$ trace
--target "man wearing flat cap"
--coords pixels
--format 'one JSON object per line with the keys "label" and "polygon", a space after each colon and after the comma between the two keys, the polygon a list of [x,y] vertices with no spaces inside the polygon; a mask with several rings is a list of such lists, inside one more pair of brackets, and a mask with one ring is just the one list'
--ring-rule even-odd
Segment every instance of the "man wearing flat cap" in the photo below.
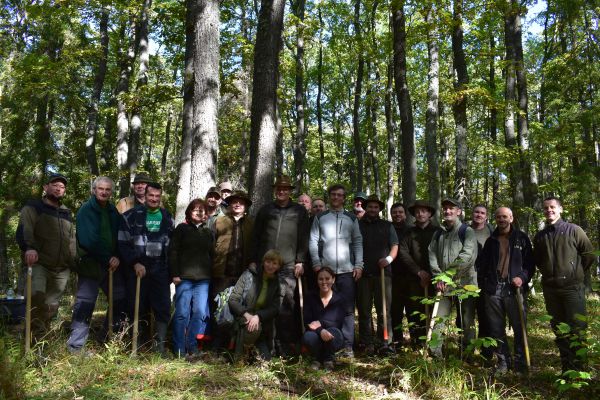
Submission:
{"label": "man wearing flat cap", "polygon": [[221,193],[218,187],[213,187],[209,188],[206,194],[206,213],[207,221],[206,221],[208,229],[212,229],[216,220],[219,216],[223,215],[226,210],[224,210],[220,207],[222,199],[221,198]]}
{"label": "man wearing flat cap", "polygon": [[300,325],[296,314],[294,294],[296,287],[296,279],[304,273],[304,264],[306,260],[308,249],[309,221],[306,209],[302,206],[291,200],[290,195],[294,186],[288,176],[283,175],[278,177],[273,185],[275,200],[263,206],[258,212],[255,218],[251,258],[251,266],[255,267],[267,251],[273,249],[278,251],[283,258],[284,263],[279,273],[282,302],[279,316],[276,322],[276,341],[280,356],[292,355],[297,351],[296,345],[299,341],[299,335]]}
{"label": "man wearing flat cap", "polygon": [[437,315],[441,320],[435,324],[433,333],[441,340],[435,341],[436,345],[431,348],[432,354],[436,357],[442,357],[442,335],[445,329],[444,319],[449,316],[453,300],[457,300],[458,311],[460,312],[462,324],[462,338],[461,343],[463,350],[475,337],[474,319],[475,307],[475,298],[458,299],[454,294],[454,289],[462,289],[477,288],[477,275],[474,267],[477,254],[477,241],[473,229],[462,222],[459,217],[462,212],[462,205],[457,199],[446,199],[441,202],[443,219],[440,232],[434,235],[428,249],[429,262],[432,274],[435,278],[450,270],[455,270],[452,284],[447,284],[441,280],[436,283],[436,290],[442,294]]}
{"label": "man wearing flat cap", "polygon": [[365,211],[367,196],[364,192],[357,192],[354,194],[353,201],[353,210],[352,210],[356,216],[359,220],[364,216],[366,211]]}
{"label": "man wearing flat cap", "polygon": [[229,206],[229,201],[226,199],[232,194],[233,190],[233,187],[230,181],[225,181],[219,184],[219,188],[221,199],[221,210],[224,215],[227,211],[227,207]]}
{"label": "man wearing flat cap", "polygon": [[21,250],[26,265],[32,268],[32,309],[31,313],[33,336],[39,338],[48,330],[51,319],[56,316],[59,306],[59,302],[67,284],[70,273],[70,268],[74,266],[76,250],[75,229],[71,211],[61,203],[66,191],[67,179],[61,174],[51,173],[43,186],[44,194],[43,199],[31,200],[22,208],[16,235],[17,242]]}
{"label": "man wearing flat cap", "polygon": [[132,182],[131,181],[133,195],[128,197],[122,198],[117,202],[116,207],[118,211],[122,214],[131,209],[139,205],[145,204],[145,190],[148,183],[153,182],[148,173],[144,172],[138,172],[135,176]]}
{"label": "man wearing flat cap", "polygon": [[[362,237],[364,270],[362,277],[357,283],[357,305],[359,317],[359,334],[360,344],[365,346],[365,353],[373,354],[375,350],[375,343],[372,336],[372,308],[374,302],[377,314],[377,328],[378,338],[382,346],[387,348],[392,341],[392,335],[389,335],[388,340],[384,341],[383,331],[384,321],[383,317],[382,286],[385,287],[387,318],[386,323],[391,332],[392,325],[390,309],[392,296],[391,267],[392,261],[397,257],[398,239],[395,230],[391,222],[381,219],[379,215],[385,204],[375,195],[370,195],[365,202],[366,211],[364,217],[358,221]],[[381,282],[381,269],[384,269],[384,283]]]}
{"label": "man wearing flat cap", "polygon": [[401,299],[406,311],[407,318],[409,322],[410,341],[414,345],[422,344],[426,331],[425,323],[427,319],[421,319],[419,314],[425,314],[425,305],[419,301],[427,294],[433,294],[433,289],[431,285],[431,270],[429,264],[429,256],[428,247],[434,235],[440,229],[431,223],[431,218],[435,213],[436,209],[424,200],[417,200],[407,209],[415,219],[415,225],[409,229],[400,242],[398,258],[401,272],[399,281],[402,295]]}

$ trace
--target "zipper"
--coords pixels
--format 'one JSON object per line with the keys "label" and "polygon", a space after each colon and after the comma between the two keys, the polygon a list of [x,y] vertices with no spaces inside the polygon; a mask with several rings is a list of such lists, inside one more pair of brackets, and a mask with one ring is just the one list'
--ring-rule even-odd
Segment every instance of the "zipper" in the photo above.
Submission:
{"label": "zipper", "polygon": [[278,244],[280,233],[281,226],[282,222],[283,216],[287,211],[287,209],[283,209],[282,212],[279,213],[279,219],[276,237],[275,248],[277,249],[279,248]]}
{"label": "zipper", "polygon": [[[337,276],[339,264],[338,253],[338,241],[339,233],[337,233],[336,236],[336,247],[335,245],[336,253],[336,270],[335,272]],[[339,217],[339,212],[336,212],[336,228],[337,230],[337,226]],[[340,233],[341,231],[341,222],[340,224]]]}

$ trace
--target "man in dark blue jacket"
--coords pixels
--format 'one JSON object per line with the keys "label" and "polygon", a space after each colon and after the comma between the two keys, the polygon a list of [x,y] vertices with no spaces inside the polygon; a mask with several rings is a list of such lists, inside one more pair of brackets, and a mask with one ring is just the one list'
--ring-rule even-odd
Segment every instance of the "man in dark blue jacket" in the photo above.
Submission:
{"label": "man in dark blue jacket", "polygon": [[119,268],[120,261],[117,255],[117,235],[119,223],[121,217],[116,208],[110,201],[114,184],[112,179],[101,175],[95,179],[92,185],[92,197],[78,210],[76,222],[76,234],[78,246],[79,259],[77,271],[78,275],[78,285],[76,299],[73,309],[71,332],[67,345],[69,351],[75,353],[80,352],[88,337],[90,322],[100,287],[108,295],[108,281],[109,271],[113,271],[113,312],[115,327],[124,319],[126,308],[125,283],[121,268]]}
{"label": "man in dark blue jacket", "polygon": [[[510,352],[505,331],[505,320],[507,316],[514,332],[514,369],[519,372],[526,372],[523,331],[516,296],[518,290],[526,291],[527,285],[534,273],[534,263],[531,243],[526,234],[512,226],[513,216],[512,211],[506,207],[499,207],[494,214],[497,227],[485,243],[481,256],[480,271],[482,275],[482,288],[485,298],[485,307],[491,335],[497,342],[496,355],[498,360],[495,373],[502,374],[506,372],[511,363]],[[526,296],[524,296],[522,313],[526,314]]]}
{"label": "man in dark blue jacket", "polygon": [[135,294],[136,276],[141,278],[139,315],[145,315],[146,310],[150,308],[154,314],[156,322],[157,351],[163,354],[168,322],[170,318],[170,279],[167,258],[167,252],[171,234],[175,223],[168,211],[160,207],[162,192],[162,187],[157,183],[151,183],[146,186],[145,204],[128,211],[123,215],[118,235],[119,253],[124,264],[128,267],[134,267],[127,274],[127,287],[130,298],[129,311],[132,315]]}

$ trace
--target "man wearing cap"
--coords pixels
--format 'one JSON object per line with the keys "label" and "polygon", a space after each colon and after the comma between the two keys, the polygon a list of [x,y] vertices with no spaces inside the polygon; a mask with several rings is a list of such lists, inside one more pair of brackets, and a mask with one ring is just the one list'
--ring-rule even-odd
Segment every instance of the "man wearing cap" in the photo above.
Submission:
{"label": "man wearing cap", "polygon": [[219,187],[221,198],[221,209],[223,215],[227,212],[228,202],[227,198],[232,194],[233,189],[232,185],[229,181],[225,181],[221,183],[220,182]]}
{"label": "man wearing cap", "polygon": [[299,325],[294,297],[296,286],[296,278],[300,277],[303,273],[308,250],[309,219],[305,208],[290,199],[291,192],[294,187],[291,183],[290,178],[286,175],[277,177],[273,187],[276,200],[263,206],[258,212],[255,218],[251,259],[251,266],[255,267],[267,251],[273,249],[277,250],[282,256],[284,263],[279,273],[282,301],[279,316],[276,322],[276,338],[279,353],[284,356],[296,352],[295,348],[299,340]]}
{"label": "man wearing cap", "polygon": [[206,204],[207,228],[212,229],[216,220],[219,216],[223,215],[224,211],[220,206],[221,204],[221,193],[218,187],[210,187],[206,194]]}
{"label": "man wearing cap", "polygon": [[[392,327],[395,341],[402,344],[403,340],[403,332],[402,323],[405,312],[404,312],[407,299],[405,287],[406,287],[406,277],[404,272],[405,268],[401,264],[399,257],[396,257],[392,263],[392,294],[391,313]],[[396,233],[400,245],[410,226],[407,222],[407,216],[405,207],[402,203],[396,202],[390,207],[390,215],[392,220],[392,224]]]}
{"label": "man wearing cap", "polygon": [[[392,223],[379,217],[380,212],[385,206],[383,202],[378,199],[376,195],[370,195],[365,202],[366,211],[364,216],[359,222],[363,245],[363,256],[364,268],[362,277],[357,283],[357,304],[359,319],[359,336],[361,345],[365,346],[365,352],[372,355],[375,349],[372,334],[372,308],[374,302],[377,314],[377,330],[379,339],[385,348],[392,342],[392,335],[385,341],[383,333],[384,322],[383,317],[383,307],[390,311],[392,297],[391,264],[397,255],[398,245],[398,239]],[[392,328],[391,313],[387,312],[385,322],[391,333]],[[385,287],[386,305],[382,301],[382,286]],[[384,283],[381,282],[380,269],[384,269]]]}
{"label": "man wearing cap", "polygon": [[359,219],[360,219],[364,216],[365,212],[365,204],[367,197],[365,193],[363,192],[356,192],[353,198],[353,210],[352,210],[357,217]]}
{"label": "man wearing cap", "polygon": [[122,214],[131,209],[139,205],[143,205],[145,201],[145,189],[147,184],[152,181],[149,176],[146,172],[140,172],[135,175],[134,179],[131,183],[132,185],[133,195],[128,197],[123,198],[118,201],[116,205],[117,210]]}
{"label": "man wearing cap", "polygon": [[336,275],[335,286],[337,292],[341,294],[344,302],[345,315],[342,330],[344,341],[344,355],[349,358],[353,358],[354,331],[355,323],[354,317],[356,282],[360,280],[363,270],[363,252],[362,237],[357,217],[354,213],[345,211],[344,206],[346,190],[342,184],[335,184],[328,187],[329,209],[315,216],[311,229],[309,246],[313,269],[317,274],[323,265],[330,267]]}
{"label": "man wearing cap", "polygon": [[[454,289],[464,289],[470,292],[468,288],[477,287],[477,278],[474,266],[477,255],[477,242],[473,229],[462,223],[459,217],[462,212],[462,205],[457,199],[446,199],[442,201],[443,221],[440,232],[434,235],[428,249],[430,267],[435,283],[437,277],[451,270],[455,271],[452,285],[437,279],[436,290],[442,294],[439,300],[439,307],[437,317],[441,319],[435,324],[433,334],[440,339],[434,342],[437,344],[430,349],[435,357],[442,357],[442,345],[443,339],[442,335],[445,325],[444,319],[450,315]],[[461,343],[463,350],[475,337],[474,319],[475,305],[475,298],[470,296],[465,299],[458,299],[458,309],[461,315],[462,327],[462,338]]]}
{"label": "man wearing cap", "polygon": [[431,272],[429,264],[429,258],[428,247],[434,235],[439,229],[431,223],[431,218],[435,213],[436,209],[424,200],[417,200],[408,209],[415,219],[415,226],[409,228],[406,234],[400,241],[398,258],[400,266],[397,283],[401,294],[402,307],[406,307],[406,313],[409,324],[410,339],[413,345],[421,344],[426,333],[425,328],[426,319],[422,319],[421,315],[425,314],[425,306],[420,301],[426,294],[426,289],[429,295],[434,294],[431,285]]}
{"label": "man wearing cap", "polygon": [[57,315],[60,299],[65,289],[70,273],[70,268],[74,266],[76,250],[75,229],[71,211],[60,203],[65,195],[67,180],[62,174],[52,173],[43,186],[44,196],[39,200],[31,200],[22,208],[16,235],[17,242],[22,251],[25,264],[32,267],[32,309],[31,313],[33,334],[37,337],[41,337],[46,331],[52,318]]}

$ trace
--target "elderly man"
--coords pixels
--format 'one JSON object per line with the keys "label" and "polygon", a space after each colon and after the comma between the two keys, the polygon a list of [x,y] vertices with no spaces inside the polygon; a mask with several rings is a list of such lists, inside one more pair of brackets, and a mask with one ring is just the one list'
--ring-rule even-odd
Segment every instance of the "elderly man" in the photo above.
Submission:
{"label": "elderly man", "polygon": [[356,283],[362,276],[363,268],[363,253],[362,236],[356,215],[343,209],[346,195],[345,187],[339,183],[328,187],[329,209],[316,216],[311,227],[309,246],[313,269],[317,273],[323,265],[330,267],[336,275],[335,288],[344,297],[345,316],[342,328],[342,332],[344,339],[344,355],[349,358],[353,358],[354,330],[355,323],[354,318],[355,291]]}
{"label": "elderly man", "polygon": [[267,251],[273,249],[278,251],[283,258],[284,263],[279,273],[282,302],[279,316],[276,321],[276,339],[279,354],[285,356],[297,353],[296,345],[299,341],[300,324],[298,320],[294,294],[296,287],[296,278],[300,277],[303,273],[308,250],[309,219],[305,208],[292,201],[290,197],[293,187],[288,176],[279,176],[273,185],[275,200],[261,208],[255,218],[251,259],[251,266],[255,267]]}
{"label": "elderly man", "polygon": [[[384,348],[387,348],[392,341],[392,334],[386,339],[383,334],[384,321],[383,316],[383,307],[390,311],[392,298],[391,263],[397,257],[398,243],[398,238],[392,223],[379,217],[380,212],[385,206],[383,202],[378,199],[376,195],[370,195],[365,203],[366,212],[363,218],[359,221],[359,225],[363,241],[363,254],[364,268],[362,277],[357,284],[357,305],[359,317],[359,334],[360,342],[364,346],[366,354],[373,354],[375,350],[372,334],[372,308],[374,302],[377,314],[377,328],[378,336]],[[392,325],[391,314],[387,313],[385,322],[391,333]],[[383,304],[382,286],[384,287],[386,298],[386,305]],[[381,278],[380,269],[384,270],[384,282]]]}
{"label": "elderly man", "polygon": [[[436,278],[450,270],[455,270],[453,285],[448,285],[443,281],[437,279],[436,290],[442,293],[437,316],[442,319],[434,325],[434,334],[441,339],[436,341],[436,345],[431,348],[432,354],[436,357],[442,357],[442,333],[445,327],[444,319],[450,315],[451,308],[454,295],[454,289],[462,289],[466,286],[472,286],[477,287],[477,279],[474,266],[477,253],[477,241],[473,230],[461,221],[459,217],[462,212],[462,206],[460,202],[454,199],[446,199],[442,201],[443,221],[439,234],[434,235],[428,249],[429,263],[433,277]],[[462,323],[462,338],[461,343],[463,350],[475,337],[474,319],[475,305],[474,297],[470,296],[465,299],[458,299],[458,307]]]}
{"label": "elderly man", "polygon": [[141,172],[136,174],[132,182],[131,181],[132,187],[133,195],[128,197],[122,198],[118,201],[116,207],[118,211],[122,214],[131,209],[139,205],[143,205],[145,201],[145,189],[147,184],[153,181],[146,172]]}
{"label": "elderly man", "polygon": [[[160,207],[162,192],[161,184],[151,182],[146,185],[145,204],[130,210],[123,215],[118,234],[118,247],[122,262],[126,268],[130,268],[127,278],[127,288],[130,296],[135,296],[135,288],[136,276],[141,278],[140,298],[139,302],[140,306],[139,314],[143,316],[148,308],[152,310],[156,321],[157,351],[164,355],[167,327],[170,317],[170,280],[167,256],[169,242],[174,226],[174,222],[168,211]],[[130,298],[130,314],[133,314],[134,298]]]}
{"label": "elderly man", "polygon": [[[570,370],[581,370],[585,364],[584,357],[576,353],[582,348],[587,322],[582,317],[587,316],[584,283],[584,275],[594,262],[593,246],[582,228],[574,224],[564,221],[561,217],[563,210],[561,200],[555,197],[548,197],[543,202],[543,210],[546,223],[546,227],[537,233],[533,241],[535,263],[542,274],[542,287],[547,310],[552,318],[550,322],[556,337],[555,341],[559,350],[563,372]],[[570,328],[569,333],[560,328],[560,324],[567,324]]]}
{"label": "elderly man", "polygon": [[227,198],[232,194],[233,188],[232,184],[228,181],[225,181],[219,184],[219,186],[221,201],[220,207],[221,207],[222,214],[226,214],[227,208],[229,204]]}
{"label": "elderly man", "polygon": [[364,216],[365,212],[365,204],[367,197],[365,193],[363,192],[356,192],[353,198],[353,208],[352,210],[357,217],[359,219],[360,219]]}
{"label": "elderly man", "polygon": [[[520,372],[525,372],[527,368],[525,360],[523,329],[520,318],[520,313],[526,314],[526,297],[527,285],[534,273],[534,263],[531,243],[527,235],[513,226],[513,215],[511,209],[507,207],[499,207],[494,214],[497,227],[493,233],[487,240],[481,254],[478,258],[479,266],[479,273],[482,283],[481,288],[484,296],[486,316],[489,322],[489,335],[498,341],[495,351],[497,358],[496,373],[500,375],[505,373],[511,365],[511,357],[505,330],[505,319],[508,318],[510,324],[513,328],[514,336],[514,370]],[[523,290],[523,309],[519,311],[519,305],[515,295],[518,290]]]}
{"label": "elderly man", "polygon": [[312,201],[309,195],[304,193],[298,197],[297,203],[304,207],[309,215],[311,214]]}
{"label": "elderly man", "polygon": [[71,325],[71,333],[67,343],[68,350],[73,353],[77,353],[81,351],[88,337],[90,323],[100,287],[108,297],[108,283],[109,271],[113,273],[113,319],[115,329],[125,319],[126,307],[126,300],[125,281],[117,254],[117,239],[119,224],[121,217],[116,208],[110,201],[114,185],[113,180],[105,176],[100,176],[93,181],[92,188],[92,195],[88,201],[82,205],[77,214],[76,224],[77,230],[76,234],[80,257],[78,268],[78,284]]}
{"label": "elderly man", "polygon": [[56,316],[59,306],[59,301],[65,289],[70,273],[70,268],[74,266],[75,256],[75,227],[72,221],[72,212],[61,203],[66,191],[67,180],[63,175],[54,173],[48,177],[43,187],[45,193],[42,199],[29,201],[21,210],[16,236],[20,248],[26,265],[32,267],[32,327],[34,336],[39,338],[47,331],[51,319]]}

